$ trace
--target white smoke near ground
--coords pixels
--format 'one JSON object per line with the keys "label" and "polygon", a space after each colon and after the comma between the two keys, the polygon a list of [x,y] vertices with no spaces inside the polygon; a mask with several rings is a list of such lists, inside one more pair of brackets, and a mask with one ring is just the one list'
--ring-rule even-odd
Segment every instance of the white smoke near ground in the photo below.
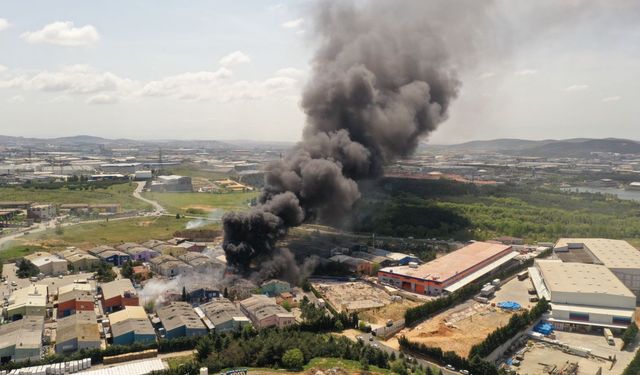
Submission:
{"label": "white smoke near ground", "polygon": [[220,222],[225,211],[221,209],[214,209],[206,217],[189,220],[186,225],[186,229],[196,229],[203,226],[217,222]]}

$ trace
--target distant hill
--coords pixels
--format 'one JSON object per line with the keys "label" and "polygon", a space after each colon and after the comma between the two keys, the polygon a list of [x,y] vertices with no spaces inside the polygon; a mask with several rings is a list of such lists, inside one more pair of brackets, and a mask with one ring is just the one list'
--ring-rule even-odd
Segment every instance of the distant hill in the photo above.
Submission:
{"label": "distant hill", "polygon": [[517,139],[503,139],[474,141],[452,145],[427,145],[426,149],[435,152],[445,152],[443,151],[476,153],[485,152],[498,152],[511,155],[542,157],[587,157],[594,152],[605,152],[625,154],[640,154],[640,143],[634,140],[610,138],[600,139],[578,138],[558,140],[538,140],[540,141]]}
{"label": "distant hill", "polygon": [[52,138],[34,138],[7,136],[0,135],[0,145],[18,145],[31,146],[54,145],[60,146],[75,145],[114,145],[123,146],[146,145],[168,147],[191,148],[198,148],[202,147],[211,148],[230,148],[233,146],[222,141],[210,140],[135,140],[123,138],[117,139],[112,139],[94,136],[82,135]]}

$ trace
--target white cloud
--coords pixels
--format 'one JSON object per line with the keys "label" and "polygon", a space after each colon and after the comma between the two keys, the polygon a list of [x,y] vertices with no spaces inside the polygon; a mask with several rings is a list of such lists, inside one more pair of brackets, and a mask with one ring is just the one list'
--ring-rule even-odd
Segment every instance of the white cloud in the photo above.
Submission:
{"label": "white cloud", "polygon": [[609,96],[611,97],[606,97],[602,98],[602,102],[615,102],[621,100],[621,97],[619,96]]}
{"label": "white cloud", "polygon": [[294,68],[282,68],[273,76],[263,80],[249,81],[232,79],[232,70],[222,67],[215,71],[187,72],[145,82],[128,79],[109,72],[100,71],[87,65],[71,65],[56,71],[44,71],[27,74],[6,75],[4,79],[0,76],[0,88],[10,88],[28,91],[37,91],[57,94],[49,101],[60,102],[72,100],[73,96],[78,96],[88,104],[109,104],[120,101],[144,97],[162,97],[177,100],[209,100],[223,102],[239,100],[276,99],[299,97],[302,71]]}
{"label": "white cloud", "polygon": [[270,11],[278,11],[286,8],[286,6],[285,5],[281,3],[277,3],[277,4],[270,5],[267,9]]}
{"label": "white cloud", "polygon": [[0,31],[3,31],[11,27],[11,24],[7,21],[9,20],[3,19],[5,18],[0,18]]}
{"label": "white cloud", "polygon": [[0,80],[0,87],[11,88],[18,88],[31,91],[56,92],[62,92],[70,94],[91,94],[101,92],[116,92],[125,93],[132,92],[137,84],[133,80],[120,77],[110,72],[102,72],[90,67],[86,65],[71,65],[54,72],[44,71],[31,75],[23,75],[15,76],[5,80]]}
{"label": "white cloud", "polygon": [[12,97],[7,100],[8,103],[13,104],[23,103],[25,100],[25,98],[21,95],[17,95]]}
{"label": "white cloud", "polygon": [[89,97],[85,102],[88,104],[93,105],[100,105],[113,104],[118,102],[118,98],[116,96],[104,94],[100,94]]}
{"label": "white cloud", "polygon": [[5,66],[0,64],[0,73],[7,71],[9,69]]}
{"label": "white cloud", "polygon": [[241,51],[235,51],[223,57],[219,60],[219,64],[224,67],[230,67],[250,62],[251,60],[250,56],[246,54]]}
{"label": "white cloud", "polygon": [[282,23],[282,27],[291,29],[295,29],[300,27],[303,25],[304,21],[304,19],[303,18],[300,18],[292,20]]}
{"label": "white cloud", "polygon": [[100,36],[95,27],[91,25],[87,25],[80,27],[75,27],[71,21],[63,22],[57,21],[44,26],[41,30],[23,33],[21,37],[28,42],[35,44],[43,43],[71,47],[80,47],[93,45],[99,41]]}
{"label": "white cloud", "polygon": [[296,68],[290,67],[285,67],[287,68],[278,69],[280,70],[276,71],[275,75],[279,77],[285,77],[296,78],[296,79],[300,78],[304,76],[304,71],[301,70]]}
{"label": "white cloud", "polygon": [[480,74],[477,78],[478,80],[482,80],[490,78],[495,76],[495,73],[493,72],[487,72]]}
{"label": "white cloud", "polygon": [[172,76],[166,77],[160,80],[152,81],[145,84],[140,92],[141,96],[169,96],[174,95],[180,97],[193,96],[195,91],[211,90],[213,86],[232,76],[232,72],[226,68],[221,68],[214,72],[207,71],[193,72],[188,72]]}
{"label": "white cloud", "polygon": [[570,92],[583,91],[588,89],[589,87],[588,85],[584,84],[575,84],[570,86],[569,85],[566,89],[565,87],[565,91]]}
{"label": "white cloud", "polygon": [[521,69],[523,70],[516,71],[514,74],[518,76],[525,76],[532,75],[537,73],[537,70],[533,69]]}

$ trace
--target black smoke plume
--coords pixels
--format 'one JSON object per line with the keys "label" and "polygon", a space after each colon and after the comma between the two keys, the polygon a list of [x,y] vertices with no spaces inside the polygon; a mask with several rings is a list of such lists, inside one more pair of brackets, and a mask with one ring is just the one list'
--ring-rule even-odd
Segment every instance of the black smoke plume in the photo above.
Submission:
{"label": "black smoke plume", "polygon": [[308,117],[302,140],[282,159],[267,166],[261,204],[247,213],[234,212],[224,215],[225,247],[228,263],[246,269],[253,263],[259,266],[257,259],[271,259],[277,241],[285,236],[289,228],[311,220],[332,221],[347,213],[360,196],[357,181],[378,178],[385,164],[412,153],[420,141],[446,119],[451,101],[456,98],[460,86],[455,67],[465,63],[463,56],[470,47],[468,35],[478,25],[477,18],[483,11],[482,1],[463,2],[463,6],[425,0],[395,1],[377,0],[355,1],[320,1],[313,8],[313,34],[318,37],[319,48],[314,57],[312,74],[303,94],[302,107]]}

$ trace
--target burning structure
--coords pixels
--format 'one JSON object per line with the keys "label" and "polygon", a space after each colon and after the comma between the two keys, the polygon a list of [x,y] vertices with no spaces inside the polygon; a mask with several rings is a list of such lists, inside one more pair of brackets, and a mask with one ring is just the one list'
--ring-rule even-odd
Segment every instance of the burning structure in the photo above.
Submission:
{"label": "burning structure", "polygon": [[[314,31],[319,41],[319,48],[314,57],[312,74],[304,91],[301,105],[307,116],[302,140],[283,158],[269,165],[266,170],[264,190],[258,206],[248,212],[232,212],[224,215],[224,247],[228,263],[244,271],[260,259],[261,269],[268,266],[273,256],[288,259],[287,252],[276,248],[276,242],[285,236],[288,229],[307,221],[335,222],[351,209],[360,196],[358,182],[379,177],[385,164],[412,153],[422,139],[447,119],[449,106],[458,93],[460,85],[455,68],[464,62],[459,52],[471,49],[470,34],[480,21],[471,18],[482,16],[485,12],[477,2],[469,2],[457,8],[434,2],[413,1],[400,3],[373,0],[362,2],[322,2],[313,7]],[[278,267],[292,272],[296,263]],[[470,19],[464,27],[459,19]]]}

